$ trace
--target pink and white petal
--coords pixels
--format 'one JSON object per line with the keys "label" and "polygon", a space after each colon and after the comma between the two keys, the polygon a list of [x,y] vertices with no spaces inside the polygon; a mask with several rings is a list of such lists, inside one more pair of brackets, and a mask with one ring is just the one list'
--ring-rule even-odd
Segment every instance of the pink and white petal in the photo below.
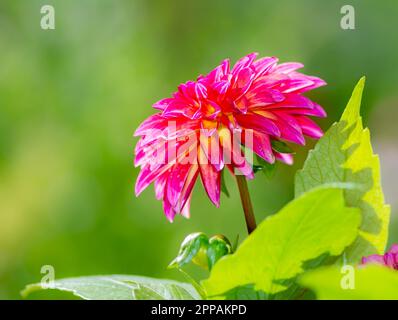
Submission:
{"label": "pink and white petal", "polygon": [[198,176],[199,172],[199,167],[197,164],[193,164],[191,168],[184,185],[184,187],[181,193],[181,197],[179,201],[179,210],[182,211],[186,206],[186,202],[190,200],[192,192]]}
{"label": "pink and white petal", "polygon": [[153,108],[163,111],[174,99],[172,98],[167,98],[163,99],[159,101],[157,101],[154,105],[153,103]]}
{"label": "pink and white petal", "polygon": [[169,163],[162,165],[157,169],[155,170],[151,170],[151,168],[150,164],[148,164],[141,168],[141,170],[137,178],[136,184],[135,187],[135,192],[136,196],[137,196],[154,181],[158,178],[173,166],[173,163]]}
{"label": "pink and white petal", "polygon": [[323,132],[322,130],[315,122],[308,118],[303,116],[299,116],[301,117],[296,117],[296,119],[300,125],[302,130],[303,134],[312,138],[318,139],[322,137],[323,136]]}
{"label": "pink and white petal", "polygon": [[164,196],[164,191],[167,180],[168,175],[167,172],[166,173],[159,177],[154,183],[155,195],[157,200],[161,200]]}
{"label": "pink and white petal", "polygon": [[208,163],[203,151],[199,151],[198,154],[199,154],[198,158],[199,162],[199,169],[203,185],[209,197],[213,204],[219,207],[220,201],[220,191],[221,173],[212,165]]}
{"label": "pink and white petal", "polygon": [[163,201],[163,206],[164,212],[167,218],[170,222],[173,222],[174,218],[177,213],[174,207],[170,204],[166,195],[165,194]]}
{"label": "pink and white petal", "polygon": [[235,75],[243,68],[250,66],[258,55],[257,53],[252,53],[245,56],[238,60],[234,66],[231,71],[232,74]]}
{"label": "pink and white petal", "polygon": [[368,257],[363,257],[361,262],[363,263],[361,264],[372,264],[385,265],[384,257],[381,255],[373,254],[375,255],[366,256]]}
{"label": "pink and white petal", "polygon": [[190,170],[191,166],[190,164],[177,164],[170,170],[167,181],[166,188],[166,192],[169,203],[174,207],[178,209],[177,205],[179,200],[187,178]]}
{"label": "pink and white petal", "polygon": [[161,114],[155,114],[151,116],[150,116],[145,120],[144,120],[134,133],[134,136],[139,136],[144,135],[151,132],[151,131],[158,130],[162,130],[164,127],[164,123],[168,121],[161,116]]}
{"label": "pink and white petal", "polygon": [[180,213],[183,217],[188,218],[186,219],[190,218],[190,209],[191,195],[190,195],[186,202],[185,203],[185,204]]}
{"label": "pink and white petal", "polygon": [[277,111],[282,111],[287,112],[287,113],[292,115],[296,115],[313,116],[323,118],[327,116],[327,115],[323,108],[315,103],[314,104],[313,108],[289,108],[288,110],[281,108],[271,109]]}
{"label": "pink and white petal", "polygon": [[398,244],[393,244],[390,248],[388,252],[391,253],[398,254]]}
{"label": "pink and white petal", "polygon": [[282,63],[275,67],[274,72],[279,73],[287,74],[291,72],[304,67],[304,65],[300,63],[294,62],[288,62],[286,63]]}
{"label": "pink and white petal", "polygon": [[287,154],[275,152],[274,153],[277,160],[284,163],[288,165],[292,165],[293,163],[293,158],[292,154]]}
{"label": "pink and white petal", "polygon": [[252,113],[249,113],[245,115],[236,115],[236,119],[240,125],[244,128],[250,129],[268,134],[276,137],[280,137],[281,133],[279,128],[274,122],[274,121],[264,116]]}
{"label": "pink and white petal", "polygon": [[280,138],[287,141],[295,143],[301,145],[305,145],[305,139],[302,132],[301,128],[299,124],[294,117],[287,115],[289,114],[278,112],[271,112],[275,117],[274,122],[277,126],[280,131]]}
{"label": "pink and white petal", "polygon": [[271,71],[274,71],[274,68],[278,61],[279,60],[275,57],[265,57],[257,60],[253,63],[253,66],[255,70],[256,74],[256,78],[265,74]]}
{"label": "pink and white petal", "polygon": [[[272,164],[273,163],[275,162],[275,158],[272,149],[269,136],[266,134],[254,131],[253,134],[253,149],[252,149],[255,153],[266,161]],[[245,146],[247,147],[246,143]]]}

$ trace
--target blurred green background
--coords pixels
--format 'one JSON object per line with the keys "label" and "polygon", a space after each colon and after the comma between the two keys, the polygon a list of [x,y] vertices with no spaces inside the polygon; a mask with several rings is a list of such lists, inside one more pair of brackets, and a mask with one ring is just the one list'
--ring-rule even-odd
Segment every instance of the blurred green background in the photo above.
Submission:
{"label": "blurred green background", "polygon": [[[150,105],[173,92],[178,84],[207,72],[228,56],[234,61],[245,54],[256,51],[262,56],[275,55],[282,61],[299,61],[305,64],[304,73],[321,76],[329,85],[311,93],[311,97],[323,105],[330,116],[320,123],[324,129],[338,119],[356,81],[363,75],[368,76],[362,111],[366,125],[371,129],[374,148],[381,156],[384,191],[388,202],[392,205],[392,222],[390,242],[398,241],[397,197],[395,193],[398,187],[398,145],[397,141],[398,101],[398,43],[396,38],[398,7],[397,0],[372,1],[368,0],[349,1],[356,10],[356,29],[344,31],[340,27],[340,9],[347,1],[325,1],[313,0],[295,1],[179,0],[175,1],[119,0],[52,1],[48,0],[1,0],[0,8],[0,299],[18,299],[20,290],[28,283],[41,281],[41,265],[54,265],[56,278],[94,274],[123,273],[182,279],[176,272],[166,270],[167,263],[176,255],[180,243],[187,233],[201,231],[211,234],[222,233],[233,239],[239,234],[245,237],[245,228],[236,187],[231,178],[227,179],[232,198],[222,197],[221,209],[211,206],[199,182],[194,193],[190,221],[179,216],[171,225],[165,218],[151,187],[137,200],[133,192],[137,171],[133,166],[134,130],[142,120],[154,112]],[[275,212],[293,197],[293,174],[303,163],[308,150],[299,150],[294,167],[280,166],[272,181],[260,175],[250,185],[258,221]],[[46,4],[55,6],[56,30],[43,31],[40,27],[40,7]]]}

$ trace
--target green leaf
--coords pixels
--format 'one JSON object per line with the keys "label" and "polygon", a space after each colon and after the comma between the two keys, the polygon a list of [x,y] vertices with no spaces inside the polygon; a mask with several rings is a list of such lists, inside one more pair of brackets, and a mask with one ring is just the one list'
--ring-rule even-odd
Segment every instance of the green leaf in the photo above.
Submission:
{"label": "green leaf", "polygon": [[291,154],[295,152],[285,143],[279,140],[273,140],[271,141],[272,149],[280,153],[284,153]]}
{"label": "green leaf", "polygon": [[[287,205],[277,214],[263,221],[256,229],[242,244],[234,254],[223,257],[213,268],[209,278],[202,283],[209,297],[232,296],[227,294],[242,288],[246,290],[251,285],[255,291],[262,291],[262,295],[266,296],[282,292],[293,284],[296,276],[304,271],[308,266],[303,264],[327,254],[337,256],[341,254],[345,247],[352,243],[357,236],[360,219],[359,209],[353,208],[347,208],[344,203],[343,191],[339,189],[332,189],[320,188],[304,194]],[[318,265],[324,260],[319,259]]]}
{"label": "green leaf", "polygon": [[385,300],[398,300],[398,271],[389,269],[381,266],[369,265],[370,266],[358,268],[354,270],[353,277],[349,280],[353,280],[353,287],[351,288],[344,285],[345,282],[344,277],[351,276],[345,271],[335,267],[322,268],[304,274],[299,280],[302,285],[311,289],[315,292],[318,299],[337,300],[376,300],[380,299]]}
{"label": "green leaf", "polygon": [[106,276],[92,276],[73,278],[67,278],[54,281],[52,288],[43,288],[40,283],[28,285],[21,293],[22,297],[26,297],[33,292],[41,290],[48,290],[52,289],[70,292],[83,299],[90,300],[183,300],[193,300],[200,299],[199,295],[192,285],[171,280],[162,280],[144,277],[124,275],[110,275]]}
{"label": "green leaf", "polygon": [[380,180],[380,166],[378,156],[373,154],[370,138],[369,129],[363,129],[362,120],[360,116],[360,107],[362,94],[366,78],[362,78],[355,88],[340,121],[332,126],[320,140],[315,147],[309,154],[303,169],[296,174],[295,189],[296,197],[311,189],[322,185],[334,183],[355,183],[359,188],[345,190],[345,199],[348,206],[360,208],[362,213],[362,222],[359,235],[355,242],[346,250],[345,255],[346,261],[355,263],[359,261],[362,256],[384,252],[387,240],[390,209],[385,203]]}

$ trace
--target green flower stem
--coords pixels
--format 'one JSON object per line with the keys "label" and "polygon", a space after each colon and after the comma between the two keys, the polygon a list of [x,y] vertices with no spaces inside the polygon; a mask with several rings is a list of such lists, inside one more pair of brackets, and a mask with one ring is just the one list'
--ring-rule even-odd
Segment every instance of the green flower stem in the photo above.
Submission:
{"label": "green flower stem", "polygon": [[246,177],[242,175],[236,175],[236,178],[239,190],[242,205],[245,217],[247,228],[249,235],[256,227],[256,223],[254,214],[247,183]]}

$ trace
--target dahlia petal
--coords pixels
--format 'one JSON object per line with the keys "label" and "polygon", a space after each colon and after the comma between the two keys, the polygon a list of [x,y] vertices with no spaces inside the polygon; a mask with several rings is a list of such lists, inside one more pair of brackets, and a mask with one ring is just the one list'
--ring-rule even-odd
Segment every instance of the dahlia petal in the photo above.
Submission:
{"label": "dahlia petal", "polygon": [[314,108],[314,104],[309,98],[296,94],[287,94],[289,95],[284,95],[285,99],[284,100],[267,107],[267,109],[275,109],[294,108],[302,108],[306,109],[306,108],[310,109]]}
{"label": "dahlia petal", "polygon": [[293,92],[302,91],[303,89],[311,87],[315,85],[315,82],[308,78],[304,77],[300,78],[295,78],[284,81],[284,83],[280,85],[281,91],[284,93],[289,93]]}
{"label": "dahlia petal", "polygon": [[398,244],[393,244],[390,248],[388,252],[391,253],[398,254]]}
{"label": "dahlia petal", "polygon": [[[228,90],[230,86],[230,82],[226,80],[223,80],[218,82],[211,88],[214,90],[222,97],[225,95]],[[220,99],[220,97],[217,98]]]}
{"label": "dahlia petal", "polygon": [[181,196],[179,204],[183,211],[186,206],[186,202],[189,201],[192,193],[193,188],[196,182],[199,172],[199,168],[198,164],[193,164],[186,179],[183,190],[181,192]]}
{"label": "dahlia petal", "polygon": [[300,117],[296,117],[296,119],[300,125],[302,130],[303,134],[308,136],[312,138],[318,139],[322,137],[323,136],[323,132],[321,128],[313,121],[310,119],[306,117],[298,116]]}
{"label": "dahlia petal", "polygon": [[192,105],[188,104],[182,100],[177,100],[172,103],[169,104],[163,111],[162,116],[167,118],[174,117],[184,116],[190,119],[196,119],[200,118],[201,115],[199,105]]}
{"label": "dahlia petal", "polygon": [[304,65],[300,63],[293,62],[289,62],[287,63],[282,63],[275,67],[273,71],[279,73],[287,74],[291,72],[304,67]]}
{"label": "dahlia petal", "polygon": [[237,75],[234,81],[231,82],[231,87],[232,89],[229,95],[235,101],[241,98],[249,89],[251,85],[255,75],[254,71],[250,68],[244,67],[246,68],[241,69]]}
{"label": "dahlia petal", "polygon": [[191,167],[191,165],[187,164],[182,165],[176,164],[170,171],[168,176],[166,193],[170,204],[174,207],[176,207],[179,199],[180,199],[182,190],[183,190],[185,183]]}
{"label": "dahlia petal", "polygon": [[387,252],[389,253],[384,254],[384,259],[385,265],[391,268],[394,268],[397,262],[396,261],[396,254]]}
{"label": "dahlia petal", "polygon": [[134,160],[134,164],[136,168],[137,167],[145,164],[150,161],[153,161],[155,158],[158,163],[164,163],[165,161],[165,149],[166,141],[164,140],[156,140],[158,141],[153,141],[151,144],[144,147],[138,150],[136,150],[136,156]]}
{"label": "dahlia petal", "polygon": [[217,171],[221,171],[224,167],[224,163],[222,158],[223,156],[222,151],[220,147],[218,134],[215,132],[214,134],[210,136],[206,136],[205,134],[201,134],[200,137],[200,146],[204,154],[208,161],[208,163],[210,163],[215,167]]}
{"label": "dahlia petal", "polygon": [[137,129],[134,134],[134,136],[139,136],[144,135],[148,132],[154,131],[156,129],[162,129],[164,128],[164,124],[167,120],[162,117],[161,114],[157,114],[150,116],[145,120],[143,122]]}
{"label": "dahlia petal", "polygon": [[233,68],[231,72],[231,74],[236,75],[241,69],[250,65],[251,65],[257,56],[259,54],[255,53],[251,53],[246,56],[243,57],[237,61]]}
{"label": "dahlia petal", "polygon": [[173,98],[166,98],[164,99],[163,99],[159,101],[154,104],[153,103],[153,108],[163,111],[173,100]]}
{"label": "dahlia petal", "polygon": [[269,137],[267,134],[265,134],[258,132],[253,132],[253,149],[252,149],[255,153],[266,161],[272,164],[273,163],[275,162],[275,158],[272,149]]}
{"label": "dahlia petal", "polygon": [[173,222],[174,218],[177,213],[174,208],[169,202],[167,196],[164,196],[163,202],[163,206],[164,212],[167,218],[170,222]]}
{"label": "dahlia petal", "polygon": [[378,264],[383,265],[385,264],[384,257],[381,255],[374,254],[367,257],[363,257],[362,260],[362,264]]}
{"label": "dahlia petal", "polygon": [[199,151],[199,164],[201,179],[207,194],[209,198],[215,206],[219,207],[220,201],[220,181],[221,175],[212,164],[207,164],[205,160],[205,156],[203,151]]}
{"label": "dahlia petal", "polygon": [[248,114],[244,115],[238,115],[237,114],[236,119],[240,125],[244,128],[248,128],[268,134],[272,136],[279,137],[280,137],[281,133],[278,127],[274,122],[267,118],[253,113]]}
{"label": "dahlia petal", "polygon": [[290,154],[286,154],[275,152],[274,153],[274,154],[277,160],[284,163],[288,165],[292,165],[293,163],[293,156]]}
{"label": "dahlia petal", "polygon": [[313,82],[313,85],[307,87],[300,91],[302,92],[306,92],[317,88],[323,86],[325,86],[327,83],[323,80],[317,77],[309,76],[305,76],[308,78]]}
{"label": "dahlia petal", "polygon": [[284,92],[286,93],[295,92],[299,92],[301,93],[326,85],[325,81],[319,78],[310,76],[296,72],[292,72],[288,74],[290,75],[288,76],[291,78],[283,83],[283,87],[285,88]]}
{"label": "dahlia petal", "polygon": [[188,82],[179,85],[178,90],[183,96],[189,100],[191,99],[195,99],[196,97],[196,89],[195,91],[196,86],[196,82],[190,81],[186,81]]}
{"label": "dahlia petal", "polygon": [[184,206],[181,211],[181,215],[186,218],[189,218],[190,216],[190,205],[191,197],[190,195],[186,202]]}
{"label": "dahlia petal", "polygon": [[217,82],[219,82],[225,75],[229,73],[229,59],[225,59],[222,63],[210,72],[207,76],[203,77],[203,79],[206,83],[211,84]]}
{"label": "dahlia petal", "polygon": [[206,87],[202,84],[197,82],[196,84],[195,82],[195,88],[194,86],[196,98],[200,100],[201,99],[203,99],[207,97],[207,91]]}
{"label": "dahlia petal", "polygon": [[137,196],[155,180],[172,167],[173,165],[172,163],[168,163],[155,170],[151,170],[150,166],[149,164],[142,167],[140,172],[137,178],[135,189],[135,192],[136,196]]}
{"label": "dahlia petal", "polygon": [[287,141],[302,145],[305,145],[305,139],[301,128],[299,124],[294,117],[290,116],[287,114],[279,112],[273,112],[272,114],[276,116],[276,119],[274,119],[274,122],[280,131],[280,138]]}
{"label": "dahlia petal", "polygon": [[251,109],[270,105],[276,104],[281,102],[285,100],[285,96],[283,94],[276,90],[270,89],[256,88],[255,90],[250,90],[249,94],[248,94],[242,98],[247,98]]}
{"label": "dahlia petal", "polygon": [[284,74],[278,73],[270,73],[265,75],[264,75],[256,79],[254,83],[256,84],[260,84],[266,86],[270,89],[275,88],[279,90],[281,85],[285,85],[286,82],[290,80],[289,76]]}
{"label": "dahlia petal", "polygon": [[238,166],[235,164],[231,165],[227,165],[228,168],[233,175],[244,175],[247,179],[251,180],[254,179],[254,174],[252,166],[246,161],[245,161],[243,165],[239,166]]}
{"label": "dahlia petal", "polygon": [[[150,163],[146,164],[142,167],[137,179],[135,188],[135,192],[137,196],[150,184],[155,180],[159,178],[164,173],[172,168],[186,153],[190,152],[195,145],[191,142],[192,143],[186,146],[188,147],[181,149],[185,152],[180,152],[177,156],[177,151],[176,151],[175,155],[173,152],[167,152],[167,157],[165,161],[165,164],[161,163],[162,164],[154,163],[156,164]],[[172,148],[178,148],[174,146],[169,147],[167,143],[165,150],[169,151]],[[176,143],[174,140],[172,144]]]}
{"label": "dahlia petal", "polygon": [[161,176],[154,182],[155,194],[157,200],[161,200],[162,199],[164,195],[164,191],[167,180],[167,174],[164,174]]}
{"label": "dahlia petal", "polygon": [[256,72],[256,78],[265,74],[275,67],[276,63],[277,65],[278,59],[275,57],[265,57],[257,60],[253,63],[253,66]]}
{"label": "dahlia petal", "polygon": [[308,108],[289,108],[288,110],[284,109],[280,108],[274,110],[278,111],[283,111],[288,113],[292,115],[298,115],[311,116],[322,117],[326,117],[327,115],[323,108],[320,106],[314,103],[314,107],[310,109]]}

